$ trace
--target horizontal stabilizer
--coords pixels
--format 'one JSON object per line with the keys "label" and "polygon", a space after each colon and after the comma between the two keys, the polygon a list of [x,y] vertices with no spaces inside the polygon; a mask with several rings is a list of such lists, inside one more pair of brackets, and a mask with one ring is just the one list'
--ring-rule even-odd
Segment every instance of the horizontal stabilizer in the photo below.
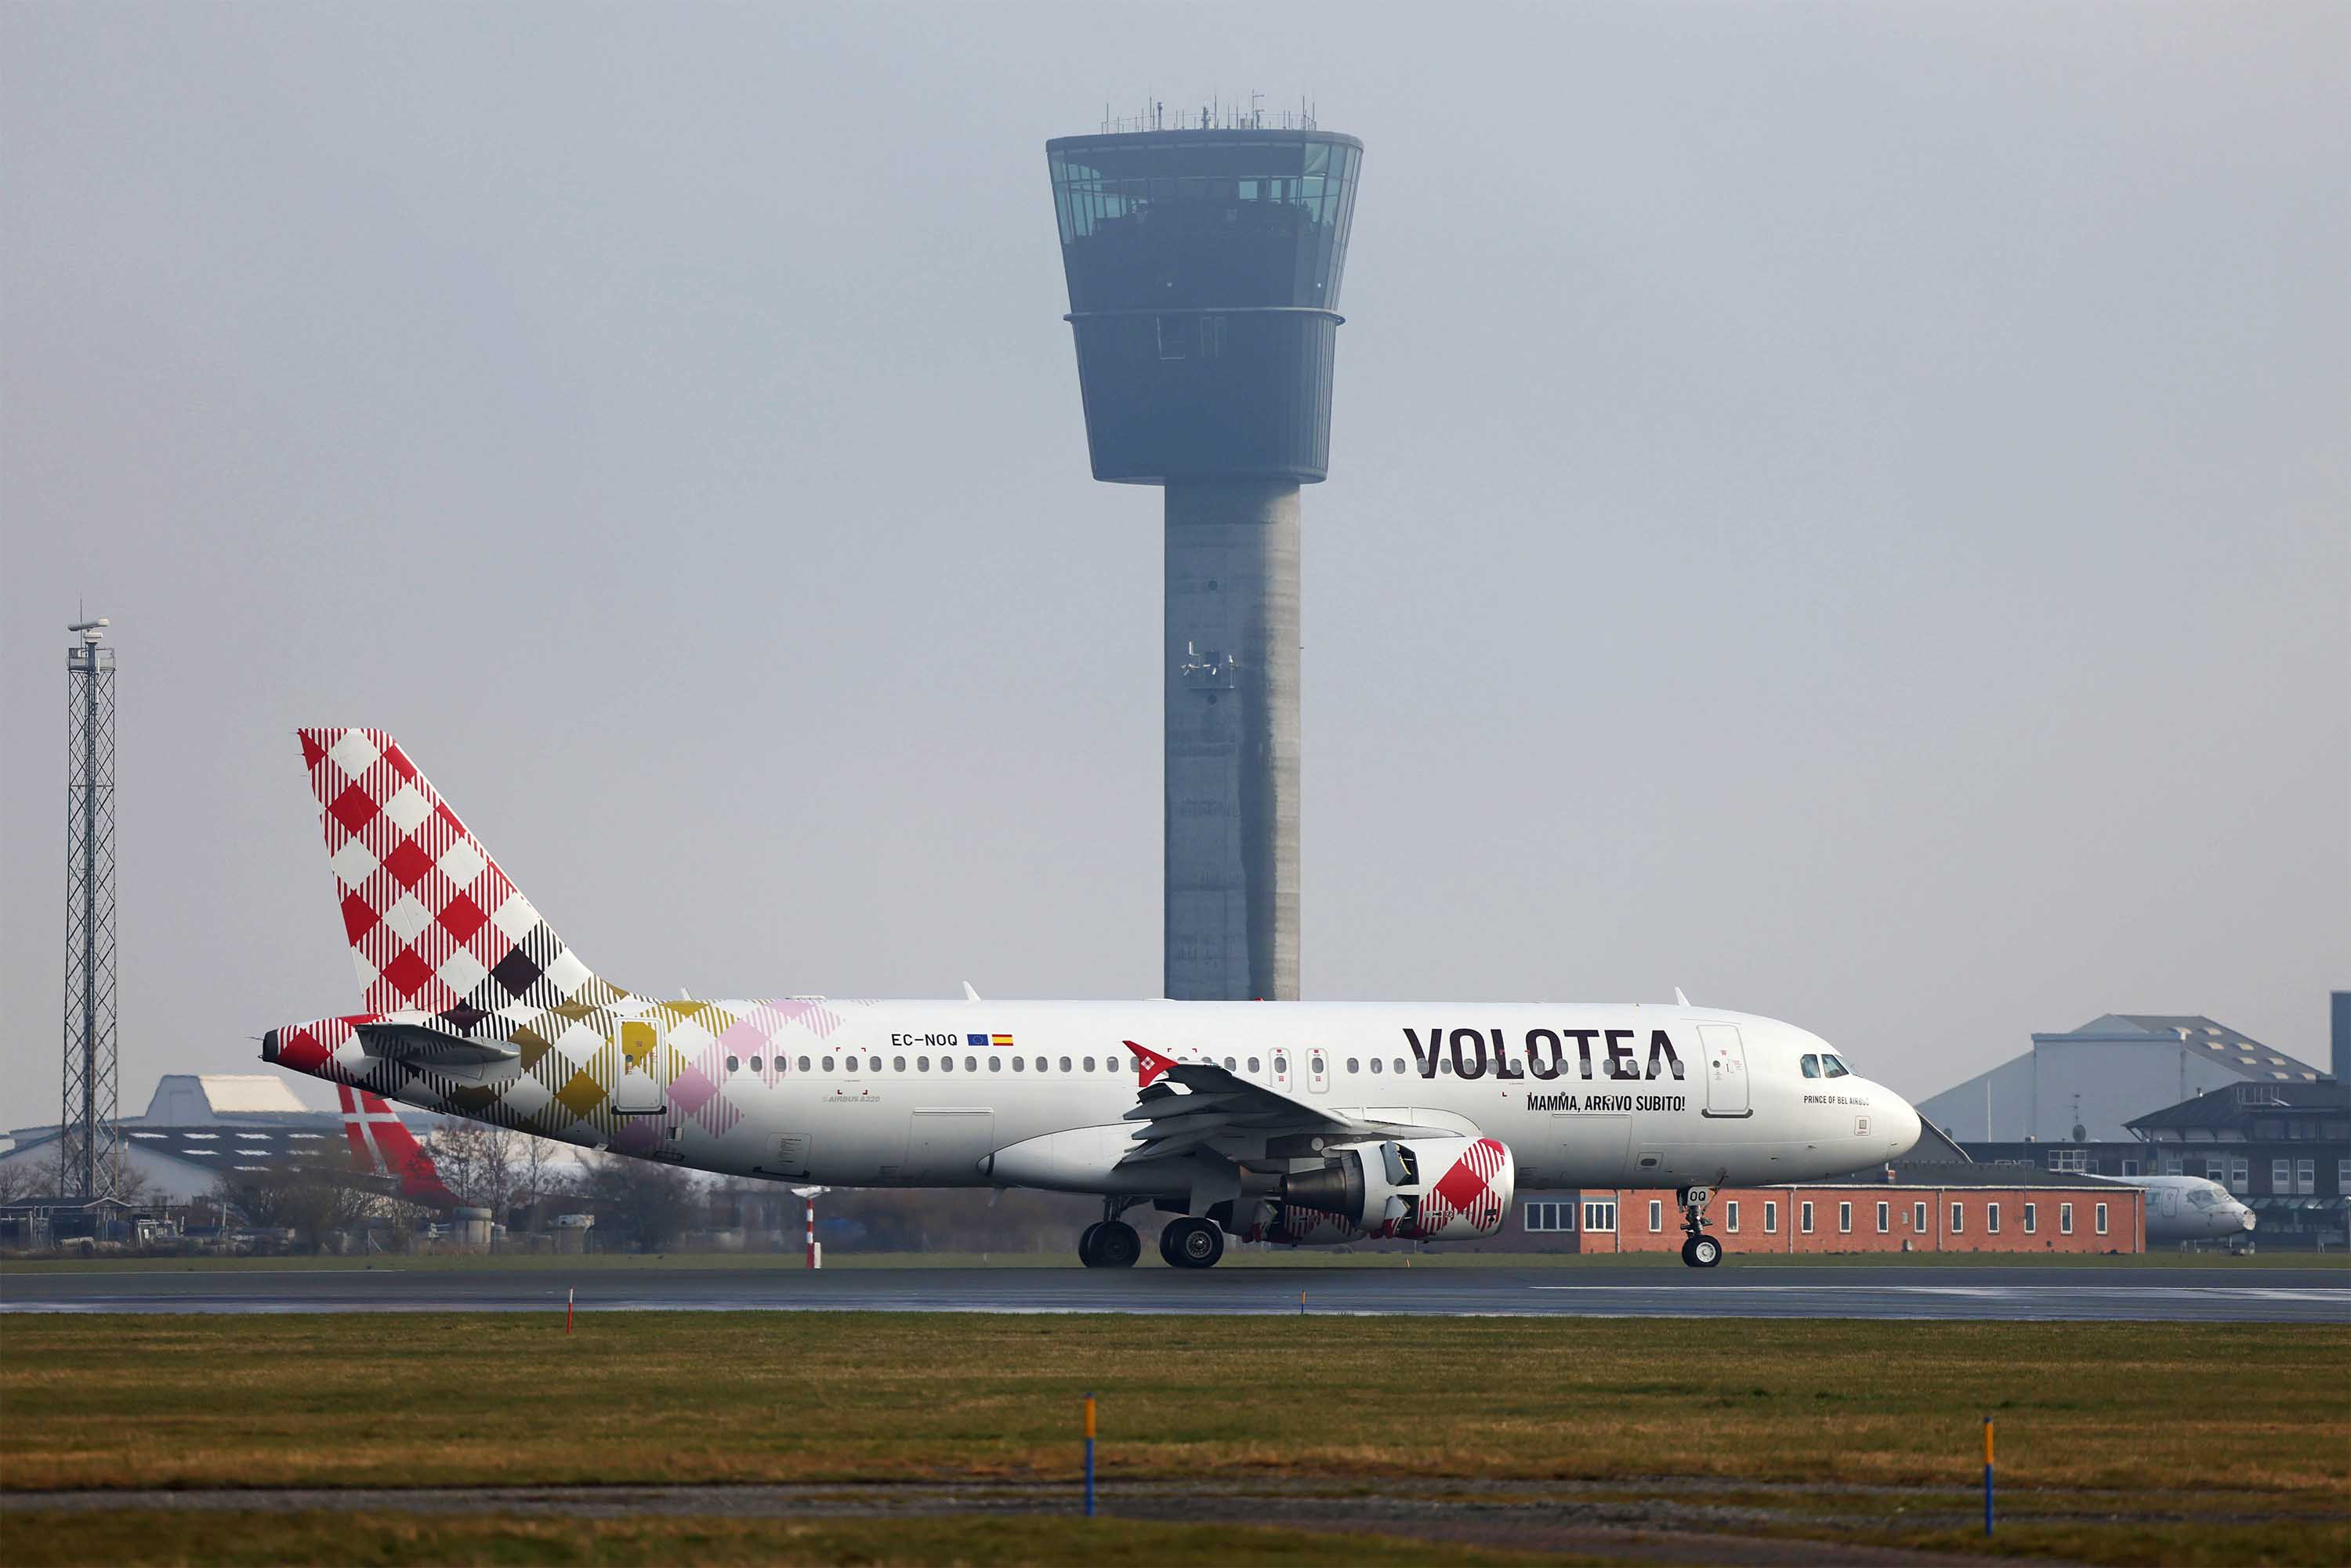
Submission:
{"label": "horizontal stabilizer", "polygon": [[372,1056],[423,1065],[485,1065],[519,1060],[518,1050],[501,1041],[468,1039],[415,1024],[375,1022],[357,1024],[356,1030],[362,1050]]}

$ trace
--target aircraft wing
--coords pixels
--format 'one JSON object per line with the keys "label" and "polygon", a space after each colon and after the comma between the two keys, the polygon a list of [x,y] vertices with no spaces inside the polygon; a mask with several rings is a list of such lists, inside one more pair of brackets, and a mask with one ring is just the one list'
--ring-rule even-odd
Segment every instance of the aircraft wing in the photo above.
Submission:
{"label": "aircraft wing", "polygon": [[1281,1092],[1252,1082],[1208,1061],[1179,1061],[1127,1040],[1124,1046],[1141,1061],[1139,1103],[1123,1119],[1140,1124],[1132,1135],[1138,1145],[1117,1162],[1123,1167],[1213,1148],[1232,1157],[1256,1157],[1272,1139],[1319,1135],[1336,1145],[1414,1134],[1446,1134],[1453,1129],[1415,1127],[1339,1116]]}

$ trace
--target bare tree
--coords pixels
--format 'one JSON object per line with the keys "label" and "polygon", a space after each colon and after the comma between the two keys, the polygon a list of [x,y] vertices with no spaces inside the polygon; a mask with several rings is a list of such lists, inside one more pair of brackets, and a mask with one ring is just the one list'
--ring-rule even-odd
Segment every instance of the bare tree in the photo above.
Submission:
{"label": "bare tree", "polygon": [[443,1182],[463,1205],[488,1209],[494,1218],[502,1219],[513,1202],[517,1178],[517,1167],[525,1135],[509,1129],[476,1122],[448,1118],[432,1132],[426,1147]]}
{"label": "bare tree", "polygon": [[687,1228],[701,1207],[699,1185],[680,1166],[623,1155],[582,1154],[579,1192],[604,1211],[598,1223],[601,1235],[607,1222],[642,1251],[658,1250]]}

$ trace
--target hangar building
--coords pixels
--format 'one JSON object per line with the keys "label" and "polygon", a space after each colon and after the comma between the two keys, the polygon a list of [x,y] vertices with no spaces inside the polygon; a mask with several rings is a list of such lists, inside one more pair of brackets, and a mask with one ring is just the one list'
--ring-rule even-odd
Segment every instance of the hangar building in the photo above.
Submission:
{"label": "hangar building", "polygon": [[2127,1124],[2150,1110],[2240,1083],[2314,1083],[2324,1075],[2317,1070],[2204,1016],[2106,1014],[2068,1032],[2032,1034],[2031,1051],[1916,1104],[1920,1116],[1973,1151],[1980,1144],[2065,1142],[2122,1144],[2135,1142]]}
{"label": "hangar building", "polygon": [[[144,1114],[120,1120],[126,1167],[143,1180],[143,1203],[183,1205],[206,1196],[222,1171],[289,1171],[315,1163],[340,1171],[347,1158],[345,1133],[340,1113],[309,1110],[275,1074],[165,1074],[160,1078]],[[62,1129],[54,1125],[14,1130],[8,1148],[0,1151],[0,1171],[20,1172],[38,1185],[47,1185]],[[427,1113],[402,1111],[401,1119],[421,1137],[437,1119]]]}

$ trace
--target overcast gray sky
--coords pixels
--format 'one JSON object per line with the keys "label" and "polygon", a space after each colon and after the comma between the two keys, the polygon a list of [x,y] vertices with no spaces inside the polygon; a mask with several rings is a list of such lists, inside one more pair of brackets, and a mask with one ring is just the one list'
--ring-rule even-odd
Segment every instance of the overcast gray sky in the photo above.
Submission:
{"label": "overcast gray sky", "polygon": [[1144,997],[1159,983],[1158,492],[1090,482],[1042,144],[1145,101],[1305,93],[1368,149],[1348,268],[1331,481],[1306,495],[1304,984],[1322,998],[1700,998],[1815,1027],[1899,1089],[1923,1095],[2105,1009],[2203,1012],[2317,1061],[2328,988],[2351,985],[2351,246],[2342,5],[1546,6],[1506,8],[1022,5],[862,8],[37,5],[0,8],[0,1124],[56,1119],[63,914],[63,628],[79,602],[114,618],[120,659],[121,1062],[126,1111],[168,1070],[254,1071],[260,1029],[357,1005],[292,728],[337,722],[391,728],[584,956],[622,984],[665,992]]}

